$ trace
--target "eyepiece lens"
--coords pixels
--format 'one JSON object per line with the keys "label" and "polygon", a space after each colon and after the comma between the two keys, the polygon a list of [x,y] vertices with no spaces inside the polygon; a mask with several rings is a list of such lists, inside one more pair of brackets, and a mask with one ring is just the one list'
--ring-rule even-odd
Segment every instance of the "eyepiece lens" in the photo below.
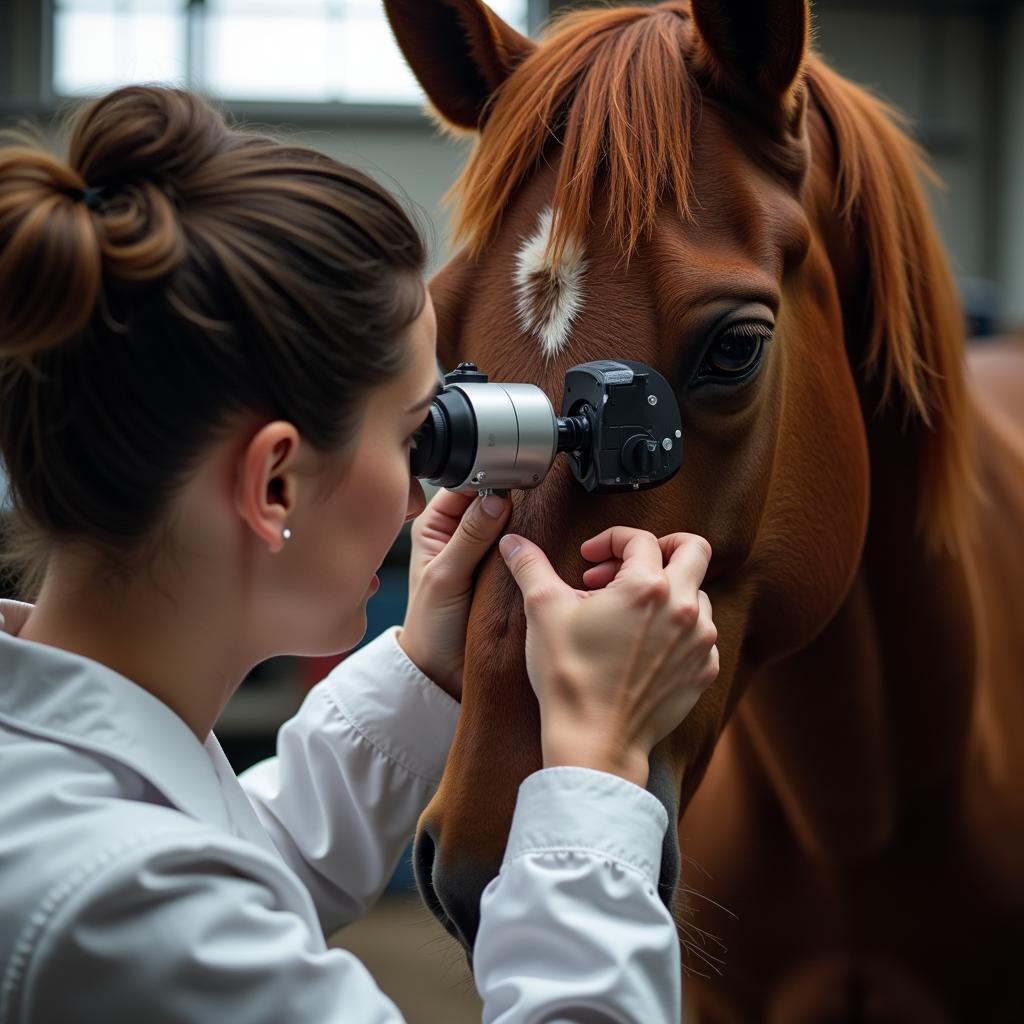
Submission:
{"label": "eyepiece lens", "polygon": [[430,407],[426,419],[415,435],[416,443],[411,455],[411,474],[418,478],[433,478],[439,475],[448,460],[450,447],[450,436],[445,417],[436,400]]}

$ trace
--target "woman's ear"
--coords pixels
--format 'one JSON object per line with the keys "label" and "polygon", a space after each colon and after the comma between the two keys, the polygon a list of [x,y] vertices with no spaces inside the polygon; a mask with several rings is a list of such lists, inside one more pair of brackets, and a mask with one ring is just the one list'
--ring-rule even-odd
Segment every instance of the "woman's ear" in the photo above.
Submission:
{"label": "woman's ear", "polygon": [[236,510],[260,541],[266,545],[271,553],[279,553],[285,542],[284,532],[295,508],[298,475],[295,467],[299,446],[299,433],[291,423],[274,420],[262,427],[250,440],[242,452],[237,467],[235,500]]}
{"label": "woman's ear", "polygon": [[488,100],[516,66],[535,48],[535,44],[503,21],[482,0],[385,0],[385,9],[397,41],[408,63],[439,114],[454,127],[475,130],[482,128]]}

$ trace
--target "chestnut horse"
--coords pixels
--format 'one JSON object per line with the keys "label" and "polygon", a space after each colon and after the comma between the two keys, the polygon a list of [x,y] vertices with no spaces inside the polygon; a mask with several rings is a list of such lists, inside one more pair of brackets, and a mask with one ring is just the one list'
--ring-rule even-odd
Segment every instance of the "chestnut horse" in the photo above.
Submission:
{"label": "chestnut horse", "polygon": [[[472,359],[498,380],[535,382],[559,402],[565,369],[585,359],[628,357],[655,365],[676,387],[684,425],[684,468],[668,486],[635,495],[588,497],[560,465],[537,490],[515,494],[511,529],[538,541],[566,580],[580,580],[579,543],[613,523],[706,535],[715,551],[706,583],[720,633],[721,675],[680,728],[652,754],[650,788],[680,823],[663,845],[662,894],[679,921],[688,994],[703,1021],[863,1021],[1024,1020],[1015,963],[1024,947],[1024,630],[1018,620],[1024,571],[1024,360],[1012,350],[988,349],[968,370],[953,283],[918,182],[923,163],[886,108],[810,54],[806,0],[704,0],[570,12],[536,44],[504,24],[479,0],[386,0],[396,38],[444,122],[480,134],[458,187],[461,251],[433,281],[443,365]],[[522,601],[499,557],[483,564],[470,620],[462,713],[445,776],[418,829],[414,861],[421,893],[449,930],[471,951],[482,890],[499,869],[519,782],[540,766],[537,707],[525,671]]]}

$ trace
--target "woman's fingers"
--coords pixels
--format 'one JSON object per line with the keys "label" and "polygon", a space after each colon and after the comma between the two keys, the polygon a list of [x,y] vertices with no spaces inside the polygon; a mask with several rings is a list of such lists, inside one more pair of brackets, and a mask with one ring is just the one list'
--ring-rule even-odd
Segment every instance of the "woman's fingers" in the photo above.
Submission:
{"label": "woman's fingers", "polygon": [[476,496],[474,493],[453,492],[446,489],[440,489],[433,496],[427,506],[414,523],[421,525],[429,523],[446,527],[449,534],[453,533]]}
{"label": "woman's fingers", "polygon": [[694,534],[674,533],[658,539],[646,531],[623,527],[613,527],[586,541],[581,547],[581,553],[586,559],[599,563],[584,571],[583,581],[590,590],[602,589],[618,579],[626,586],[631,582],[647,590],[660,577],[667,578],[674,603],[687,605],[694,618],[697,612],[697,592],[706,573],[711,558],[711,547],[705,539]]}
{"label": "woman's fingers", "polygon": [[0,629],[12,635],[17,635],[27,621],[30,614],[34,610],[34,605],[11,600],[0,600]]}
{"label": "woman's fingers", "polygon": [[696,600],[698,590],[706,574],[711,558],[711,547],[704,538],[692,534],[676,533],[660,539],[661,549],[666,561],[665,569],[674,589],[681,595]]}
{"label": "woman's fingers", "polygon": [[595,566],[588,568],[583,574],[583,582],[590,590],[596,590],[604,588],[616,577],[622,564],[620,559],[610,559]]}
{"label": "woman's fingers", "polygon": [[717,674],[718,664],[718,655],[717,646],[718,632],[712,616],[712,608],[707,593],[699,590],[696,604],[697,612],[691,627],[687,630],[688,639],[683,645],[689,652],[687,660],[698,674],[706,678],[706,682],[712,681]]}
{"label": "woman's fingers", "polygon": [[709,653],[715,647],[718,637],[717,627],[714,622],[711,603],[707,594],[702,589],[698,594],[698,602],[699,614],[696,628],[697,640],[699,644],[704,645]]}
{"label": "woman's fingers", "polygon": [[500,542],[499,549],[522,594],[528,618],[544,604],[551,600],[574,592],[556,573],[542,549],[528,540],[517,535],[507,534]]}
{"label": "woman's fingers", "polygon": [[650,532],[632,528],[617,526],[609,529],[585,542],[581,547],[581,554],[589,561],[601,563],[617,558],[622,564],[615,579],[624,583],[633,582],[643,586],[660,575],[663,567],[663,558],[658,539]]}

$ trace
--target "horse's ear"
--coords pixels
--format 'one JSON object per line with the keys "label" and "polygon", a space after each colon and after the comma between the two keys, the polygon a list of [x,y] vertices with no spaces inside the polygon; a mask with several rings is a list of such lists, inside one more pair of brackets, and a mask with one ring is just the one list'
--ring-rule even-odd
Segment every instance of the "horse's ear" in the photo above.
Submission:
{"label": "horse's ear", "polygon": [[803,107],[801,72],[808,48],[809,24],[808,0],[692,0],[692,12],[703,46],[705,67],[720,86],[730,92],[740,94],[759,106],[781,112],[788,127],[798,120]]}
{"label": "horse's ear", "polygon": [[482,127],[488,100],[516,66],[535,48],[535,44],[503,21],[482,0],[385,0],[385,9],[398,43],[407,61],[439,114],[454,126],[474,130]]}

